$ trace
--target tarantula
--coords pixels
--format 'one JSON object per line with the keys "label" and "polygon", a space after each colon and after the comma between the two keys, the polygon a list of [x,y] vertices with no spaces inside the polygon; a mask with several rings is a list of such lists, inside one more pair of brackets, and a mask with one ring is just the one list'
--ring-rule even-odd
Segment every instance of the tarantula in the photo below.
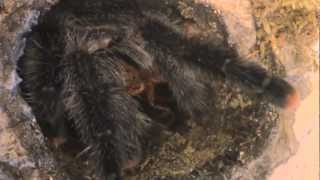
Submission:
{"label": "tarantula", "polygon": [[[210,111],[209,104],[212,97],[205,81],[211,81],[210,75],[221,74],[226,78],[270,99],[272,103],[287,109],[293,108],[298,103],[298,95],[294,88],[281,78],[273,76],[257,64],[243,60],[227,42],[227,34],[223,24],[217,17],[216,22],[219,30],[223,32],[223,40],[219,43],[201,38],[197,34],[196,23],[183,17],[177,9],[176,1],[168,2],[153,0],[99,0],[95,1],[85,0],[65,0],[55,6],[48,12],[41,15],[39,23],[27,37],[28,38],[24,54],[18,63],[19,73],[22,78],[21,89],[23,96],[30,105],[40,124],[44,123],[51,126],[56,136],[63,136],[68,131],[66,127],[68,122],[72,122],[83,143],[90,147],[95,160],[99,176],[106,179],[113,176],[117,179],[121,179],[125,170],[133,168],[138,165],[142,155],[141,141],[153,124],[152,120],[145,112],[135,97],[143,93],[147,94],[150,104],[156,106],[154,102],[154,87],[157,83],[166,82],[180,109],[191,117],[205,117]],[[170,12],[166,10],[165,6],[171,7]]]}

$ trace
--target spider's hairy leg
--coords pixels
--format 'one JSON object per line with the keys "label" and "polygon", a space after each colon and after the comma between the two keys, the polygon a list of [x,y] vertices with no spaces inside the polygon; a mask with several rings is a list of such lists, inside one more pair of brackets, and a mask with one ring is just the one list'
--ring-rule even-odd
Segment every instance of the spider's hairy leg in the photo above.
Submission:
{"label": "spider's hairy leg", "polygon": [[144,134],[145,130],[149,125],[149,118],[139,110],[139,104],[131,97],[127,93],[123,87],[115,64],[118,59],[108,58],[105,53],[102,57],[95,53],[91,54],[83,51],[76,51],[66,55],[62,61],[64,67],[62,72],[66,78],[63,84],[63,100],[67,113],[73,121],[84,143],[91,147],[93,156],[96,161],[98,173],[103,177],[115,176],[120,180],[124,170],[133,168],[138,164],[141,157],[141,147],[140,139]]}
{"label": "spider's hairy leg", "polygon": [[248,62],[247,60],[242,60],[237,56],[227,58],[227,59],[222,66],[221,69],[228,77],[236,82],[240,82],[250,88],[256,91],[256,93],[265,95],[267,97],[275,104],[285,109],[294,110],[299,104],[300,99],[298,91],[293,88],[289,83],[280,77],[274,76],[269,73],[263,68],[257,64],[252,62]]}
{"label": "spider's hairy leg", "polygon": [[180,61],[173,57],[169,56],[165,53],[161,53],[161,51],[157,50],[159,52],[155,58],[161,76],[164,80],[168,82],[170,88],[178,104],[178,107],[193,117],[201,119],[208,117],[208,113],[209,113],[212,106],[212,93],[207,85],[206,85],[201,81],[199,68],[197,69],[187,62]]}
{"label": "spider's hairy leg", "polygon": [[236,51],[227,44],[221,47],[214,47],[207,43],[195,38],[191,39],[187,38],[176,25],[166,20],[166,18],[150,17],[143,26],[142,31],[144,38],[160,50],[166,52],[177,59],[187,61],[195,67],[196,66],[201,67],[203,70],[219,72],[225,74],[227,78],[232,80],[237,83],[255,91],[256,93],[261,94],[269,98],[271,102],[285,109],[294,109],[299,103],[299,94],[290,84],[281,78],[273,76],[258,64],[244,60],[238,55]]}
{"label": "spider's hairy leg", "polygon": [[44,131],[46,136],[53,137],[60,139],[66,139],[68,134],[65,114],[63,105],[59,102],[61,90],[60,83],[61,79],[57,74],[59,67],[59,57],[52,54],[53,51],[54,41],[58,41],[53,34],[51,40],[46,42],[48,46],[46,49],[42,45],[47,36],[46,32],[41,34],[38,34],[27,40],[26,45],[29,48],[25,48],[24,53],[20,60],[18,62],[18,73],[23,80],[20,85],[21,93],[24,98],[31,107],[33,112],[37,118],[37,120],[41,127]]}

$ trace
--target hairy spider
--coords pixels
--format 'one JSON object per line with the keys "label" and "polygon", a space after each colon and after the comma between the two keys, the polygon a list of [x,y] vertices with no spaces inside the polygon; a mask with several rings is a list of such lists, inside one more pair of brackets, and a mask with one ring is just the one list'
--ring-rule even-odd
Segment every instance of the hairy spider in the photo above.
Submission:
{"label": "hairy spider", "polygon": [[[144,94],[147,98],[150,105],[160,109],[166,109],[155,102],[154,86],[160,83],[166,83],[181,110],[192,117],[204,117],[210,113],[209,103],[212,96],[205,82],[212,81],[210,75],[221,74],[226,78],[270,99],[271,102],[283,108],[289,109],[295,107],[298,102],[298,95],[292,86],[282,79],[271,75],[259,65],[242,59],[228,43],[225,27],[220,20],[216,17],[217,32],[223,35],[222,40],[218,42],[204,39],[200,36],[201,30],[194,21],[184,18],[177,10],[176,0],[172,4],[157,0],[109,0],[103,1],[77,0],[65,0],[55,6],[48,12],[41,15],[39,23],[28,36],[25,52],[19,63],[19,73],[23,79],[21,86],[23,96],[30,105],[40,124],[47,124],[51,126],[56,136],[63,136],[67,132],[66,125],[71,121],[84,144],[90,146],[95,159],[98,173],[101,178],[115,177],[121,179],[125,170],[133,168],[138,165],[142,155],[141,141],[153,124],[152,120],[145,112],[135,97]],[[163,6],[171,7],[170,13]]]}

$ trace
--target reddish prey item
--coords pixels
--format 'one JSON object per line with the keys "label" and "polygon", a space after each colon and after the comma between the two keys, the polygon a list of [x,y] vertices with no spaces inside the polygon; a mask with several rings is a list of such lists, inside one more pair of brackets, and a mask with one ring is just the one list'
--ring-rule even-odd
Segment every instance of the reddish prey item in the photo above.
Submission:
{"label": "reddish prey item", "polygon": [[138,166],[138,165],[140,162],[140,160],[136,159],[132,159],[134,160],[129,160],[126,162],[128,163],[123,166],[123,170],[131,170]]}
{"label": "reddish prey item", "polygon": [[298,91],[296,90],[295,89],[292,93],[287,96],[286,101],[284,106],[284,110],[285,109],[289,111],[292,111],[297,109],[299,107],[300,103],[300,95]]}

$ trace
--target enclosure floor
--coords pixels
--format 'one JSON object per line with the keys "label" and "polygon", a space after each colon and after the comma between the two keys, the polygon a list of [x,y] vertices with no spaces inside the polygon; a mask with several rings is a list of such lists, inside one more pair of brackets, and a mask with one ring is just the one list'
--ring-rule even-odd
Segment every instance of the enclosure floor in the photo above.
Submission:
{"label": "enclosure floor", "polygon": [[319,140],[319,72],[314,72],[312,81],[313,85],[312,84],[313,89],[309,96],[301,102],[300,107],[296,113],[296,120],[294,126],[294,130],[299,144],[299,148],[295,156],[291,157],[288,161],[277,168],[272,175],[269,180],[319,180]]}

